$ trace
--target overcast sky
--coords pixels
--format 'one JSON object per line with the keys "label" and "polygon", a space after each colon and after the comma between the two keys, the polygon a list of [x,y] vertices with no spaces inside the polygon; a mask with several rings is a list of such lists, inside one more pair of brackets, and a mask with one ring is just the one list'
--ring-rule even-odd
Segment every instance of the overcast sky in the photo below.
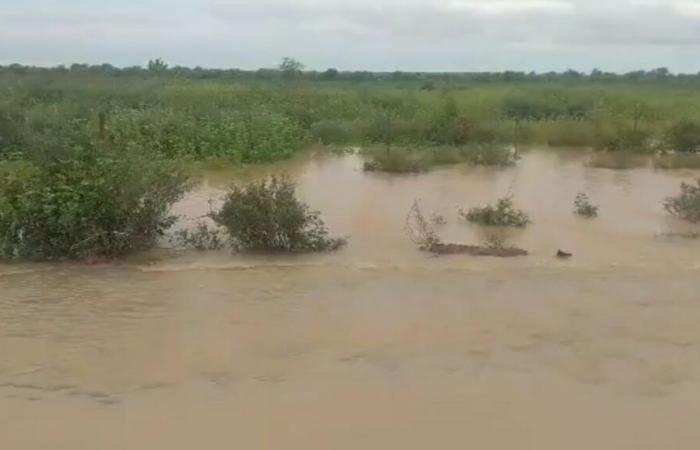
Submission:
{"label": "overcast sky", "polygon": [[253,68],[274,66],[283,56],[293,56],[313,69],[337,68],[342,69],[453,71],[508,70],[543,71],[573,69],[587,71],[597,68],[616,72],[665,66],[676,72],[700,72],[700,0],[0,0],[0,65],[12,62],[43,65],[78,62],[141,66],[150,58],[161,57],[172,65]]}

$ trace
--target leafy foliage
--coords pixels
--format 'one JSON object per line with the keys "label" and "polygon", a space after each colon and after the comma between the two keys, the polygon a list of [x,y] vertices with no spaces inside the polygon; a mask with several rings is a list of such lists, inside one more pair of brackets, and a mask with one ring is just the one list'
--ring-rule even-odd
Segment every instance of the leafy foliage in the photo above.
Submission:
{"label": "leafy foliage", "polygon": [[666,134],[666,142],[670,150],[682,153],[696,153],[700,152],[700,123],[687,120],[683,120],[676,123],[670,127]]}
{"label": "leafy foliage", "polygon": [[174,238],[170,241],[181,247],[186,248],[190,248],[201,251],[210,250],[218,250],[224,247],[224,239],[220,230],[210,227],[207,223],[199,222],[194,229],[183,229],[176,232]]}
{"label": "leafy foliage", "polygon": [[113,257],[150,247],[176,219],[169,214],[170,206],[181,197],[187,188],[186,178],[175,164],[136,153],[122,154],[105,154],[92,150],[80,150],[66,159],[5,165],[0,180],[0,256],[7,258],[51,259],[62,258]]}
{"label": "leafy foliage", "polygon": [[693,223],[700,223],[700,178],[695,184],[683,183],[681,186],[681,191],[680,195],[666,199],[664,205],[666,210],[670,213],[675,216]]}
{"label": "leafy foliage", "polygon": [[590,199],[588,195],[584,193],[579,193],[576,197],[574,203],[574,210],[575,214],[581,217],[589,218],[593,218],[598,216],[599,211],[599,207],[593,204]]}
{"label": "leafy foliage", "polygon": [[331,238],[319,213],[310,210],[308,206],[297,198],[295,184],[285,177],[273,177],[259,182],[233,186],[228,193],[220,210],[211,213],[211,218],[227,230],[232,247],[239,250],[292,252],[311,252],[337,250],[347,242],[343,239]]}
{"label": "leafy foliage", "polygon": [[509,196],[498,200],[495,206],[491,205],[487,205],[482,207],[476,207],[472,208],[467,211],[460,210],[459,215],[469,222],[487,226],[524,227],[531,223],[529,216],[524,212],[514,207],[513,197]]}

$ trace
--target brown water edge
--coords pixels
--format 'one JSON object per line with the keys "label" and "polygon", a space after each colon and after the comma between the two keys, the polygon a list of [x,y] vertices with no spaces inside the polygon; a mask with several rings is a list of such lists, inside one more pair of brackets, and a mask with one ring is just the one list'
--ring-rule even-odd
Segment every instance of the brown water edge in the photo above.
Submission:
{"label": "brown water edge", "polygon": [[[700,243],[696,240],[658,238],[657,234],[691,232],[698,229],[668,218],[659,202],[697,172],[616,171],[585,168],[577,155],[541,152],[527,154],[518,167],[505,170],[455,167],[415,176],[364,174],[358,159],[321,157],[284,166],[299,183],[301,196],[324,213],[333,232],[351,237],[350,245],[338,253],[300,256],[233,256],[226,252],[154,252],[122,263],[98,265],[17,265],[0,267],[0,448],[17,449],[275,449],[438,448],[635,449],[696,449],[700,443],[700,431],[695,423],[700,409]],[[441,233],[446,240],[471,243],[481,241],[480,229],[457,222],[455,209],[493,200],[509,190],[536,223],[510,237],[513,244],[530,250],[531,256],[507,260],[464,256],[432,257],[416,249],[402,232],[405,216],[416,196],[426,208],[449,218]],[[176,210],[193,217],[206,213],[208,197],[220,194],[231,177],[229,170],[211,174]],[[576,220],[571,212],[574,196],[583,189],[601,206],[601,217],[595,221]],[[553,257],[559,247],[574,252],[574,259],[563,261]]]}

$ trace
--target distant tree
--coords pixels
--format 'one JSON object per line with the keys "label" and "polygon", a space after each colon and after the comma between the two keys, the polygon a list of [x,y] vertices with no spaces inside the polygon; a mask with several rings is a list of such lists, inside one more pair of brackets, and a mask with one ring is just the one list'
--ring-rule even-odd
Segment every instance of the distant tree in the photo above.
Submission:
{"label": "distant tree", "polygon": [[301,62],[295,59],[288,57],[284,57],[281,63],[279,64],[278,69],[282,72],[284,77],[288,79],[293,79],[299,77],[302,73],[305,67]]}
{"label": "distant tree", "polygon": [[147,67],[149,72],[156,73],[160,73],[164,72],[168,69],[168,65],[160,58],[158,58],[154,60],[149,60]]}
{"label": "distant tree", "polygon": [[337,79],[339,76],[339,71],[334,68],[330,68],[321,74],[321,79],[328,80]]}
{"label": "distant tree", "polygon": [[662,67],[649,71],[651,72],[648,72],[649,77],[655,80],[664,80],[670,76],[670,72],[668,68]]}

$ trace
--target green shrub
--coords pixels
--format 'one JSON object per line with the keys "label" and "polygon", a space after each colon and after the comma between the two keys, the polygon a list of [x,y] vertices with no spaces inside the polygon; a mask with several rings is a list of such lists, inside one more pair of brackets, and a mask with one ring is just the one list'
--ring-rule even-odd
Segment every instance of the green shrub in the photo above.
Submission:
{"label": "green shrub", "polygon": [[650,153],[652,149],[651,146],[651,135],[649,131],[640,129],[626,128],[621,128],[601,131],[598,137],[597,147],[602,150],[613,152]]}
{"label": "green shrub", "polygon": [[520,158],[520,156],[514,149],[504,145],[494,144],[473,144],[463,148],[462,153],[466,160],[474,164],[489,166],[507,166],[514,165]]}
{"label": "green shrub", "polygon": [[589,218],[593,218],[598,216],[599,211],[599,207],[593,204],[587,194],[583,193],[579,193],[576,197],[574,203],[574,210],[575,214],[581,217]]}
{"label": "green shrub", "polygon": [[695,185],[686,183],[681,184],[681,194],[675,197],[668,198],[664,203],[665,209],[670,213],[675,216],[693,223],[700,223],[700,179],[698,179]]}
{"label": "green shrub", "polygon": [[171,242],[182,248],[189,248],[201,251],[210,250],[218,250],[224,247],[224,242],[220,230],[211,228],[204,222],[199,222],[194,229],[185,229],[177,231]]}
{"label": "green shrub", "polygon": [[143,152],[125,154],[103,154],[96,151],[79,151],[67,159],[37,162],[25,162],[6,166],[0,180],[0,257],[14,259],[42,259],[104,257],[115,257],[151,246],[176,219],[169,214],[170,206],[181,197],[187,186],[185,177],[176,164],[145,156]]}
{"label": "green shrub", "polygon": [[402,148],[390,149],[381,149],[377,148],[369,151],[369,158],[364,164],[364,171],[377,171],[393,173],[418,173],[428,170],[430,164],[424,153],[415,150]]}
{"label": "green shrub", "polygon": [[211,213],[212,219],[227,230],[231,246],[238,250],[293,252],[309,252],[328,251],[338,249],[346,243],[345,239],[329,238],[327,229],[318,212],[313,211],[296,197],[295,184],[286,178],[274,177],[270,179],[241,186],[233,186],[228,193],[220,210]]}
{"label": "green shrub", "polygon": [[310,130],[311,137],[316,141],[325,145],[336,144],[345,144],[359,141],[358,137],[357,124],[348,121],[340,120],[332,120],[328,119],[314,123]]}
{"label": "green shrub", "polygon": [[594,145],[597,134],[591,123],[578,120],[559,120],[555,121],[544,121],[536,123],[534,132],[538,137],[541,142],[546,142],[548,146],[561,147],[590,147]]}
{"label": "green shrub", "polygon": [[669,128],[666,133],[666,144],[669,149],[676,152],[687,153],[696,153],[700,152],[700,123],[688,120],[684,120],[676,123]]}
{"label": "green shrub", "polygon": [[487,226],[524,227],[531,223],[529,216],[524,212],[514,207],[512,196],[508,196],[498,200],[495,206],[491,205],[487,205],[482,207],[476,207],[472,208],[467,211],[460,210],[459,215],[469,222]]}

